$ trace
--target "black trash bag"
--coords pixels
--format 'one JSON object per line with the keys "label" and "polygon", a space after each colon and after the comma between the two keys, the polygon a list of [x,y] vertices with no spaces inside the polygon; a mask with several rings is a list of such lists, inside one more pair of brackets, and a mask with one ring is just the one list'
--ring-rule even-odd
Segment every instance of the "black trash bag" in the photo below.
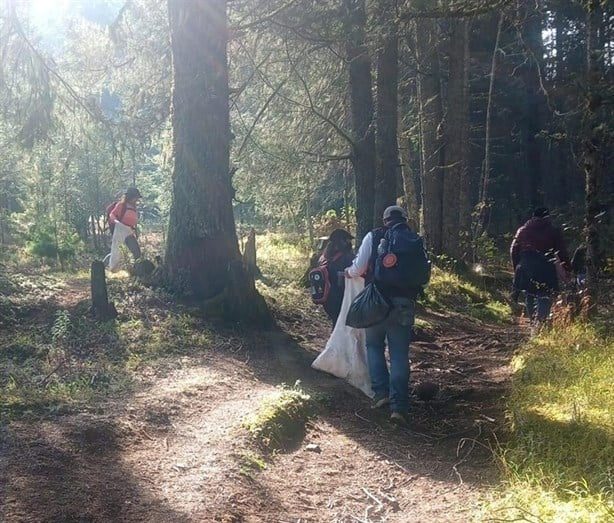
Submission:
{"label": "black trash bag", "polygon": [[380,323],[385,320],[389,313],[391,308],[391,303],[383,295],[374,283],[370,283],[355,297],[350,306],[346,319],[346,325],[355,328],[366,328]]}

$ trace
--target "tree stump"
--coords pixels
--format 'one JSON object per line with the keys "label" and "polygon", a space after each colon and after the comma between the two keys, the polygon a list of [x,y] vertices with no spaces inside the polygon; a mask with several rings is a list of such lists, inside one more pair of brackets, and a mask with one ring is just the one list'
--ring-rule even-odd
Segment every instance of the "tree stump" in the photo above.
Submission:
{"label": "tree stump", "polygon": [[246,242],[243,255],[243,261],[247,274],[253,279],[259,278],[262,276],[261,272],[257,266],[256,245],[256,237],[255,230],[252,228],[249,233]]}
{"label": "tree stump", "polygon": [[107,321],[117,317],[117,312],[113,303],[109,303],[106,282],[105,268],[103,262],[99,261],[94,261],[91,265],[91,285],[92,307],[92,311],[95,317],[102,321]]}

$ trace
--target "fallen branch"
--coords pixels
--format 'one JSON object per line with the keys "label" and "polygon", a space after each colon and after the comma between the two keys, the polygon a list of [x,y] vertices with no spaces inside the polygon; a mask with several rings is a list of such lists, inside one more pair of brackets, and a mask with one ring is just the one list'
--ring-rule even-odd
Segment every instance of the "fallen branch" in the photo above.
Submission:
{"label": "fallen branch", "polygon": [[370,498],[374,501],[380,506],[383,506],[383,504],[379,499],[369,492],[366,488],[362,487],[361,486],[361,490]]}
{"label": "fallen branch", "polygon": [[57,372],[65,363],[66,362],[62,362],[59,364],[50,372],[44,377],[40,384],[42,386],[44,386],[51,376]]}

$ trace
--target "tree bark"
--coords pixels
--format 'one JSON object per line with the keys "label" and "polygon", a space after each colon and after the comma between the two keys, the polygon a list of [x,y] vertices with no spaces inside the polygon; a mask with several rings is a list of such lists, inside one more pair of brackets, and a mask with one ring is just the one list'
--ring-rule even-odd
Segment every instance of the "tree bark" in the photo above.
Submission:
{"label": "tree bark", "polygon": [[492,111],[494,92],[494,87],[496,79],[497,61],[497,55],[499,51],[499,44],[501,36],[502,25],[504,18],[503,12],[499,17],[496,34],[494,48],[492,54],[489,81],[488,97],[486,110],[485,133],[485,142],[484,157],[482,171],[482,177],[480,187],[479,202],[485,206],[489,193],[489,188],[491,164],[491,127]]}
{"label": "tree bark", "polygon": [[235,320],[261,321],[269,318],[268,310],[244,267],[238,244],[232,207],[233,191],[229,166],[230,127],[229,122],[227,46],[228,38],[226,0],[168,0],[173,62],[172,118],[174,151],[173,198],[170,214],[166,260],[170,284],[181,294],[214,303],[223,317]]}
{"label": "tree bark", "polygon": [[421,225],[429,249],[436,253],[442,253],[442,217],[443,179],[441,167],[443,163],[443,149],[441,141],[440,131],[442,120],[442,110],[439,59],[438,52],[438,33],[437,22],[429,19],[423,19],[415,21],[416,52],[418,67],[417,86],[419,106],[419,117],[421,158],[422,202]]}
{"label": "tree bark", "polygon": [[255,230],[252,228],[249,233],[245,245],[243,255],[243,259],[245,267],[250,277],[255,279],[257,277],[261,275],[261,273],[257,265],[256,235]]}
{"label": "tree bark", "polygon": [[406,208],[414,230],[419,230],[419,205],[416,184],[414,178],[414,172],[412,168],[411,161],[412,153],[410,140],[406,135],[406,129],[399,126],[398,137],[399,135],[399,151],[401,162],[401,175],[403,187],[403,203]]}
{"label": "tree bark", "polygon": [[366,16],[364,0],[344,0],[347,39],[346,44],[346,55],[349,67],[349,88],[353,143],[351,149],[350,158],[354,170],[356,199],[356,216],[357,226],[356,237],[358,243],[373,228],[374,202],[374,186],[376,166],[375,143],[375,128],[373,118],[373,100],[371,70],[371,61],[365,41],[365,34]]}
{"label": "tree bark", "polygon": [[106,282],[105,268],[103,262],[99,261],[94,261],[91,265],[91,286],[92,312],[97,319],[103,321],[107,321],[117,317],[117,312],[113,303],[109,303]]}
{"label": "tree bark", "polygon": [[565,51],[565,30],[563,13],[558,8],[554,13],[554,22],[556,39],[555,42],[556,57],[555,74],[555,83],[557,86],[562,87],[565,76],[565,61],[564,57]]}
{"label": "tree bark", "polygon": [[603,59],[603,47],[598,37],[598,33],[603,21],[603,14],[598,0],[588,0],[586,4],[587,16],[586,60],[587,66],[587,89],[585,101],[585,112],[582,131],[582,152],[585,176],[586,191],[585,196],[585,234],[587,250],[587,293],[589,313],[594,311],[593,305],[596,301],[598,290],[598,273],[605,263],[605,249],[604,234],[608,227],[610,218],[607,213],[613,206],[614,181],[612,176],[607,174],[614,157],[614,134],[611,129],[612,111],[608,98],[612,96],[608,89],[610,84],[604,74]]}
{"label": "tree bark", "polygon": [[381,218],[384,210],[387,206],[396,204],[396,200],[398,195],[397,184],[399,165],[399,157],[397,133],[398,121],[398,28],[396,22],[396,2],[389,0],[381,0],[379,17],[383,32],[377,57],[376,138],[377,170],[376,169],[374,220],[376,224]]}
{"label": "tree bark", "polygon": [[455,19],[450,21],[449,62],[446,115],[444,128],[445,132],[445,154],[446,164],[443,174],[443,192],[442,239],[445,253],[457,259],[462,258],[461,237],[468,229],[464,228],[470,223],[471,211],[469,201],[468,172],[468,69],[467,20]]}
{"label": "tree bark", "polygon": [[521,119],[520,124],[522,139],[522,157],[523,167],[519,171],[524,174],[524,182],[521,186],[525,188],[524,203],[531,208],[544,204],[544,190],[542,178],[542,146],[537,136],[542,129],[543,111],[543,97],[540,91],[540,71],[543,61],[542,16],[537,10],[532,10],[522,5],[519,9],[519,15],[522,22],[521,30],[528,55],[526,64],[520,70],[524,85],[524,113]]}

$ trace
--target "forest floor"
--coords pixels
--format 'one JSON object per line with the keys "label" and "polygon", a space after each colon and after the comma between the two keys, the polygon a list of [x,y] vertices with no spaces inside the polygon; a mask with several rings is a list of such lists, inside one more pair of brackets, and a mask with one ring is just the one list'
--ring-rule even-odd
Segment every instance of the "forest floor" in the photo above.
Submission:
{"label": "forest floor", "polygon": [[[329,334],[329,322],[314,306],[309,314],[276,311],[276,328],[264,331],[201,323],[208,333],[202,346],[193,346],[175,356],[134,365],[130,386],[116,388],[101,398],[68,408],[27,409],[18,413],[4,412],[0,425],[0,522],[264,522],[287,523],[328,522],[451,522],[482,521],[481,504],[499,479],[493,448],[504,434],[504,400],[509,384],[511,355],[528,332],[517,325],[489,325],[458,312],[442,314],[424,311],[418,316],[430,327],[411,344],[412,384],[431,380],[442,387],[436,400],[426,403],[413,399],[409,428],[391,426],[386,410],[371,410],[369,399],[344,381],[311,369],[310,364],[324,347]],[[268,454],[256,447],[241,423],[281,384],[293,385],[299,380],[301,389],[318,398],[317,414],[307,424],[303,438],[282,451]],[[75,277],[42,293],[35,288],[36,304],[17,313],[12,325],[0,327],[0,336],[14,340],[18,332],[48,331],[58,310],[67,310],[72,319],[86,315],[89,286],[85,277]],[[128,287],[114,298],[120,314],[118,322],[132,322],[137,337],[135,314],[153,328],[167,305],[129,288],[128,279],[116,280],[114,289]],[[103,335],[74,344],[70,349],[76,356],[106,352]]]}

